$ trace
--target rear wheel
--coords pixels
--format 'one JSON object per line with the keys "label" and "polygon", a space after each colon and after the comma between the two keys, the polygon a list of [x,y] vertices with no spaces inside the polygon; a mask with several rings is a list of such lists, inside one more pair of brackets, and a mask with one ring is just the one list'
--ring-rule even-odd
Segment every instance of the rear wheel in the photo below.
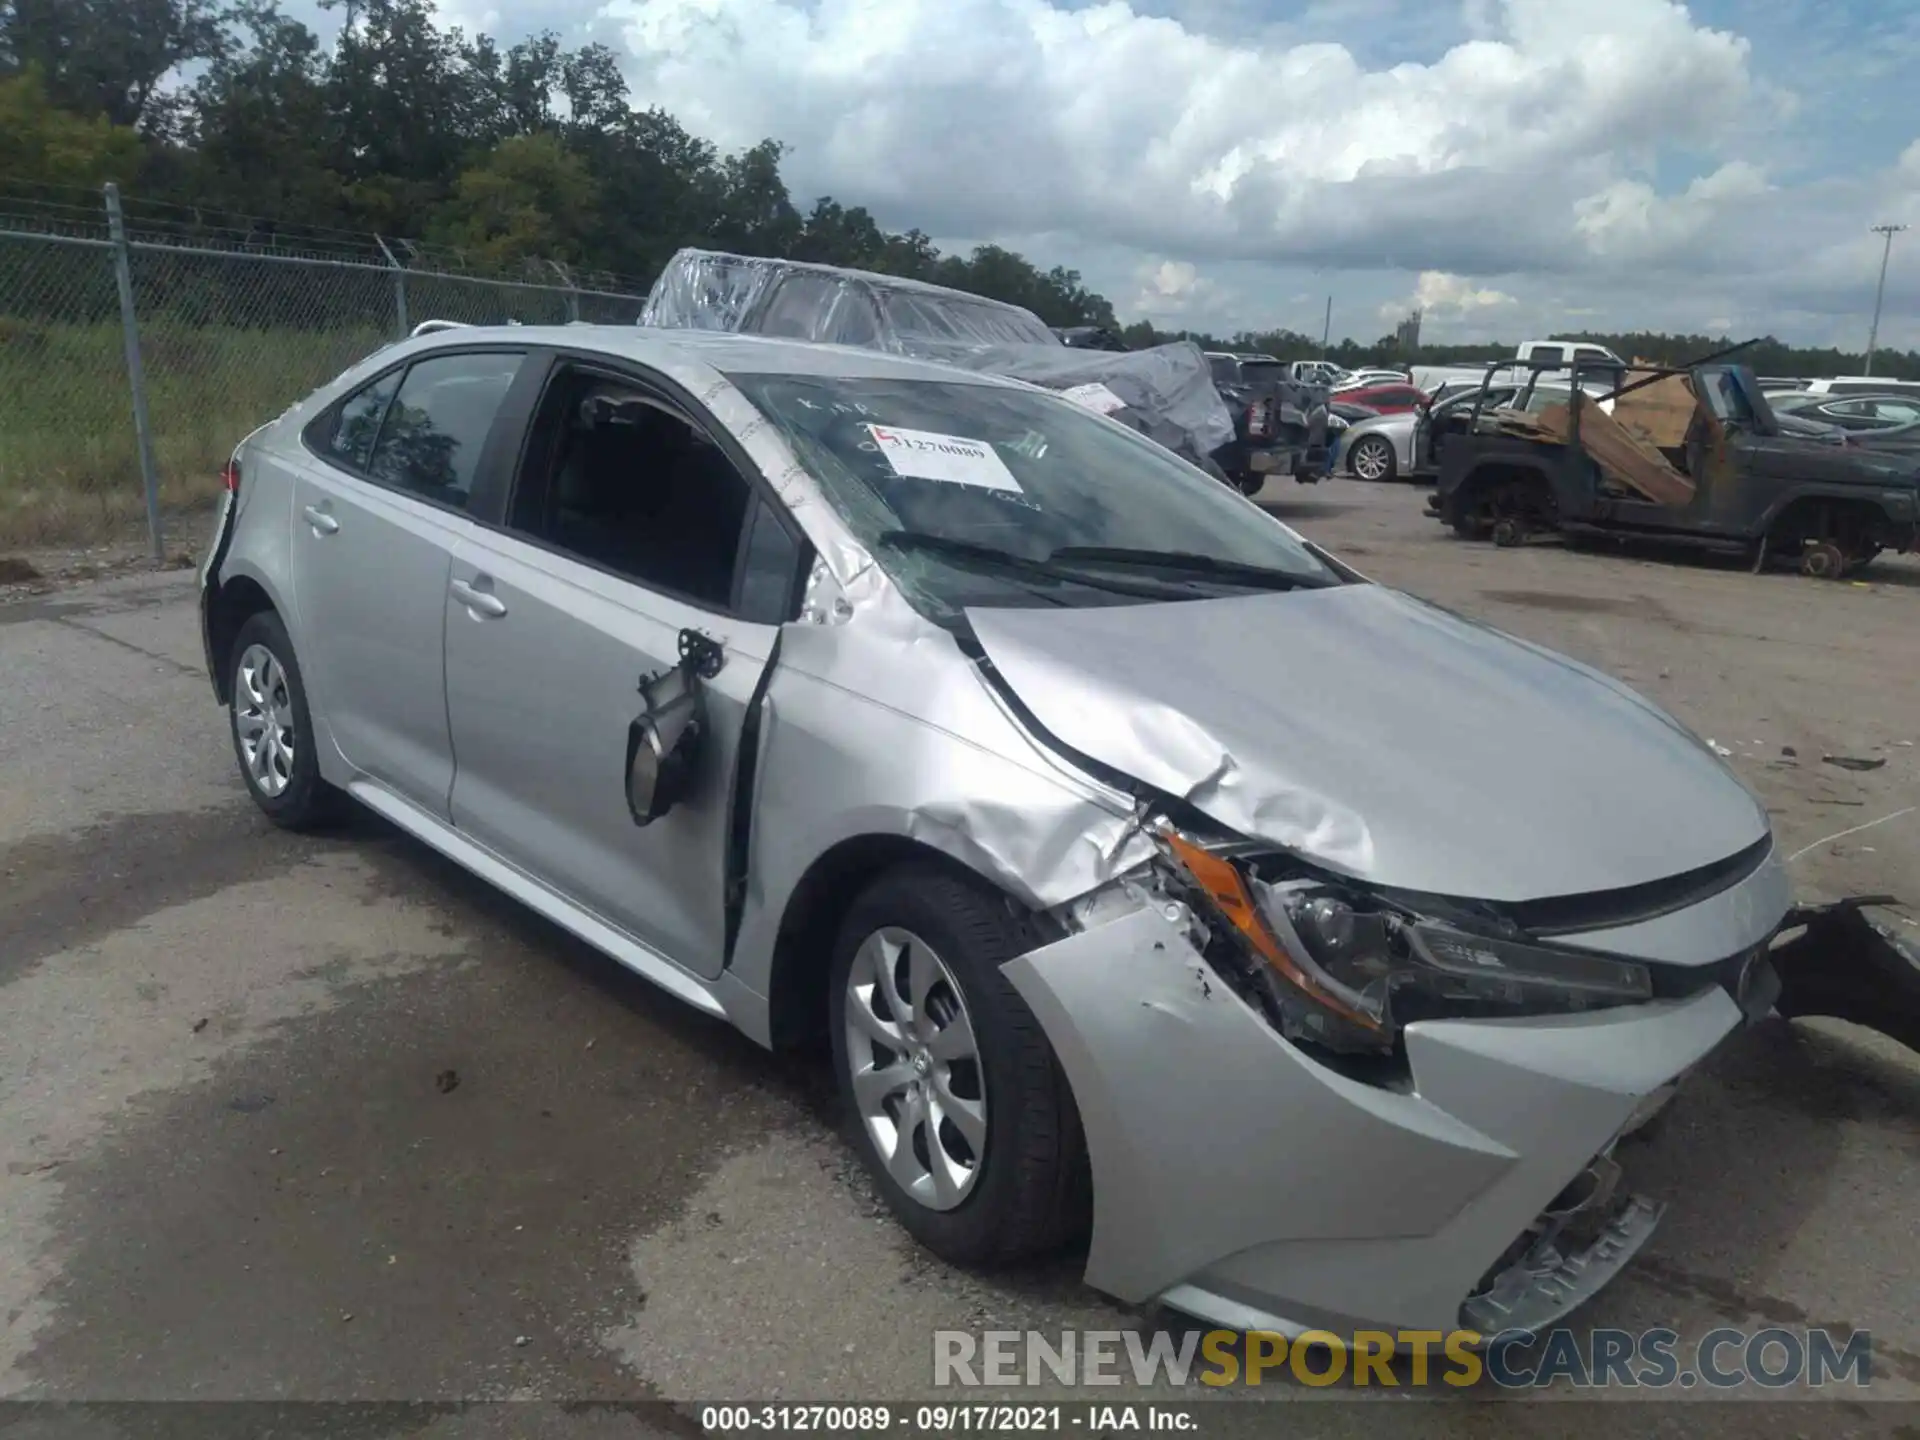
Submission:
{"label": "rear wheel", "polygon": [[314,828],[336,819],[344,807],[344,796],[320,777],[314,735],[300,668],[281,618],[269,609],[249,616],[236,633],[230,660],[230,729],[242,776],[255,803],[278,825],[295,830]]}
{"label": "rear wheel", "polygon": [[1090,1191],[1077,1110],[1040,1024],[1000,968],[1033,945],[1033,936],[998,894],[938,867],[912,864],[884,874],[852,905],[834,956],[830,1034],[852,1141],[899,1222],[922,1244],[950,1263],[973,1266],[1005,1263],[1053,1250],[1085,1223]]}

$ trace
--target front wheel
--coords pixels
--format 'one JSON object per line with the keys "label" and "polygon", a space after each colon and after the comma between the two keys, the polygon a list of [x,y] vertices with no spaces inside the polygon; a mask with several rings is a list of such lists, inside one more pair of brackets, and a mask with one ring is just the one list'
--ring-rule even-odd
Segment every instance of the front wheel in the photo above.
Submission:
{"label": "front wheel", "polygon": [[1355,444],[1349,458],[1350,469],[1357,478],[1369,481],[1390,481],[1395,477],[1396,461],[1391,444],[1379,436],[1366,436]]}
{"label": "front wheel", "polygon": [[1003,898],[980,883],[932,866],[911,864],[885,874],[854,902],[840,933],[832,971],[830,1028],[835,1066],[854,1144],[897,1219],[919,1242],[948,1262],[972,1267],[1002,1264],[1051,1251],[1073,1236],[1087,1217],[1090,1190],[1078,1115],[1063,1075],[1038,1021],[1000,968],[1036,940]]}

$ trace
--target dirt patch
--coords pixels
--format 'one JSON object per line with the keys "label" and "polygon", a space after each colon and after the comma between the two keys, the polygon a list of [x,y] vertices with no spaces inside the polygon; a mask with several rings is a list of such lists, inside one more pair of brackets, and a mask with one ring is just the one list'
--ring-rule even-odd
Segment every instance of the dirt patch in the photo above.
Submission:
{"label": "dirt patch", "polygon": [[160,908],[218,892],[232,885],[281,873],[339,845],[300,838],[274,827],[239,792],[232,806],[214,810],[121,816],[68,835],[34,837],[0,848],[0,931],[8,937],[0,961],[0,988],[46,957],[78,947],[137,922]]}
{"label": "dirt patch", "polygon": [[1480,597],[1497,603],[1514,605],[1536,610],[1573,615],[1615,615],[1654,622],[1678,630],[1691,629],[1690,625],[1660,602],[1647,595],[1620,596],[1595,596],[1563,591],[1507,590],[1481,590]]}
{"label": "dirt patch", "polygon": [[[677,1218],[714,1165],[786,1128],[820,1136],[773,1057],[672,1001],[627,1003],[639,983],[608,964],[576,970],[455,908],[458,929],[472,938],[471,959],[335,990],[335,1008],[282,1023],[275,1034],[216,1063],[201,1083],[140,1097],[97,1151],[64,1164],[55,1249],[66,1257],[51,1293],[55,1318],[25,1364],[49,1396],[493,1399],[544,1397],[643,1399],[650,1386],[603,1348],[601,1334],[645,1311],[647,1278],[630,1265],[631,1237]],[[529,921],[532,936],[554,941],[552,928]]]}
{"label": "dirt patch", "polygon": [[1495,602],[1569,614],[1635,614],[1641,606],[1639,600],[1589,596],[1563,592],[1514,590],[1482,590],[1481,597]]}

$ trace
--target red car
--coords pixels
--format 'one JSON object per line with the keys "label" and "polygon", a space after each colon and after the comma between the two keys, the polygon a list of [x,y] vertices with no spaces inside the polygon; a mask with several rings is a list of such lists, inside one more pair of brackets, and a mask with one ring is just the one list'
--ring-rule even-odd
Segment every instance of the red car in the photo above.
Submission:
{"label": "red car", "polygon": [[1361,405],[1383,414],[1403,413],[1428,404],[1428,395],[1409,383],[1372,385],[1334,392],[1333,399],[1346,403]]}

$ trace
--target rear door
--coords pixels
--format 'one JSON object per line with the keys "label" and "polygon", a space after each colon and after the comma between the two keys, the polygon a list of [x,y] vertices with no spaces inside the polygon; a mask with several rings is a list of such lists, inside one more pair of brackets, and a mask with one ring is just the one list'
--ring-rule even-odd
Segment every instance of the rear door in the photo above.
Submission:
{"label": "rear door", "polygon": [[295,481],[292,568],[301,660],[339,750],[351,766],[443,819],[454,772],[442,676],[445,599],[453,547],[476,530],[467,512],[484,452],[526,352],[505,347],[429,352],[388,370],[353,392],[308,427]]}
{"label": "rear door", "polygon": [[[554,362],[523,452],[504,525],[479,531],[459,545],[443,590],[448,711],[458,766],[452,793],[452,819],[463,832],[595,917],[697,975],[717,976],[727,948],[730,884],[741,876],[735,850],[752,796],[740,762],[753,754],[757,707],[782,622],[797,611],[804,544],[731,438],[685,394],[651,373],[561,357]],[[645,707],[640,681],[674,668],[687,642],[718,647],[721,668],[697,684],[705,714],[693,790],[685,802],[643,827],[630,812],[624,787],[630,727]]]}

